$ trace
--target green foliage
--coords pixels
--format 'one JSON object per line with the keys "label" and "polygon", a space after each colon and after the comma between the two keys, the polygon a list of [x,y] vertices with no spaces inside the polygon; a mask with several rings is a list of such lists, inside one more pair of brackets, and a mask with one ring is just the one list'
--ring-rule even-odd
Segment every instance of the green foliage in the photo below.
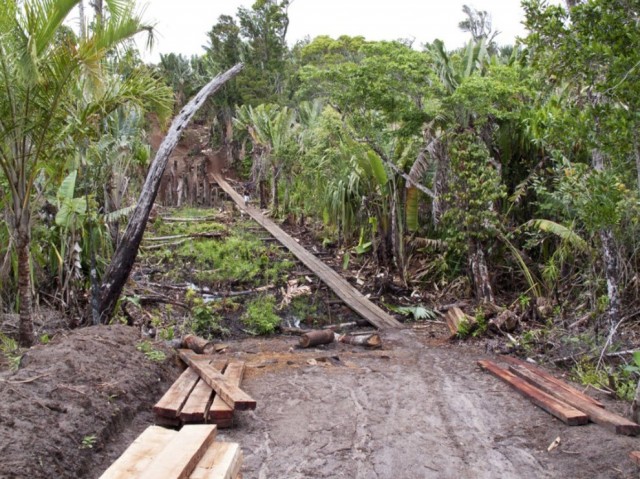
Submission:
{"label": "green foliage", "polygon": [[90,435],[88,435],[83,437],[81,442],[80,449],[92,449],[96,443],[97,441],[97,436],[94,434]]}
{"label": "green foliage", "polygon": [[637,372],[639,364],[634,356],[634,364],[629,366],[602,368],[597,368],[594,362],[586,359],[578,363],[573,370],[573,374],[577,381],[585,385],[592,385],[598,388],[608,389],[614,392],[619,399],[630,401],[634,399],[636,387],[638,382],[638,376]]}
{"label": "green foliage", "polygon": [[215,303],[205,303],[203,299],[199,296],[193,290],[189,290],[187,294],[186,298],[190,306],[191,316],[190,327],[196,335],[209,339],[218,336],[223,336],[228,334],[228,330],[222,326],[222,317],[218,314],[219,308],[215,307]]}
{"label": "green foliage", "polygon": [[395,312],[403,315],[409,317],[409,319],[415,321],[434,320],[437,318],[437,314],[432,310],[423,306],[419,305],[415,306],[397,306],[387,305],[391,310]]}
{"label": "green foliage", "polygon": [[144,354],[149,360],[157,362],[162,362],[166,359],[166,355],[163,351],[155,349],[150,341],[146,340],[137,344],[136,349]]}
{"label": "green foliage", "polygon": [[9,364],[9,368],[13,371],[17,370],[19,366],[22,356],[17,341],[1,333],[0,334],[0,352],[5,358]]}
{"label": "green foliage", "polygon": [[272,334],[280,323],[282,319],[275,313],[276,305],[276,298],[272,295],[265,295],[249,301],[246,306],[246,310],[241,319],[242,321],[251,331],[261,335]]}
{"label": "green foliage", "polygon": [[446,202],[451,206],[443,216],[442,221],[446,229],[448,242],[452,251],[458,254],[466,254],[470,241],[477,241],[482,242],[496,237],[501,228],[501,219],[496,207],[497,201],[506,197],[505,187],[501,184],[500,177],[490,160],[490,156],[486,147],[473,132],[464,132],[453,136],[450,147],[452,180],[456,185],[456,189],[446,195]]}
{"label": "green foliage", "polygon": [[197,268],[203,268],[196,273],[196,278],[202,281],[214,282],[227,281],[251,284],[261,279],[276,282],[294,265],[289,260],[272,261],[272,257],[280,253],[276,248],[272,249],[266,246],[261,241],[242,235],[233,235],[221,240],[202,240],[186,243],[180,246],[176,252],[177,256],[194,262]]}

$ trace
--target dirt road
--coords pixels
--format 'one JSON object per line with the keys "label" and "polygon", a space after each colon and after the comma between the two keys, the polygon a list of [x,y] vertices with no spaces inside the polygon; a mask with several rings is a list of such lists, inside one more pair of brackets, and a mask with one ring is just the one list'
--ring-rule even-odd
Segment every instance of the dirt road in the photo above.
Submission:
{"label": "dirt road", "polygon": [[[637,477],[635,468],[625,456],[638,445],[637,439],[616,436],[595,425],[569,428],[545,413],[475,366],[475,360],[483,356],[464,346],[427,347],[415,333],[407,330],[385,334],[386,351],[354,353],[352,348],[332,344],[331,349],[312,352],[294,350],[280,355],[269,352],[295,344],[295,339],[247,342],[242,346],[245,352],[236,354],[249,360],[249,373],[243,387],[258,400],[258,410],[241,415],[236,430],[221,432],[221,436],[241,443],[245,454],[244,478],[381,478],[590,478]],[[559,435],[562,441],[560,447],[548,453],[547,446]]]}

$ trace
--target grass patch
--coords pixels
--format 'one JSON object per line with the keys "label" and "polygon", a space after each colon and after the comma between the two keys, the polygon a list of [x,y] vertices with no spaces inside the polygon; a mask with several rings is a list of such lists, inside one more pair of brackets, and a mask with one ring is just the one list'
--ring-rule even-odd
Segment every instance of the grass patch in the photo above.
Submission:
{"label": "grass patch", "polygon": [[279,259],[279,252],[275,248],[267,247],[260,241],[246,236],[234,235],[222,240],[203,240],[185,243],[179,247],[175,254],[180,258],[194,265],[197,270],[194,278],[203,283],[234,282],[250,284],[267,283],[279,283],[293,266],[293,262]]}
{"label": "grass patch", "polygon": [[276,298],[272,295],[265,295],[254,299],[248,302],[246,306],[246,310],[241,319],[244,325],[254,333],[263,335],[272,334],[280,323],[281,319],[276,313]]}

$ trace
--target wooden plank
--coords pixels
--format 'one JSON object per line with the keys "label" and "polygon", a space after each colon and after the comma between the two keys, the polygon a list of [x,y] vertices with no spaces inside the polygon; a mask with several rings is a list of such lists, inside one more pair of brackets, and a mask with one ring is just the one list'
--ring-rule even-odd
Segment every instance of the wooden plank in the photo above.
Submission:
{"label": "wooden plank", "polygon": [[489,360],[481,360],[477,362],[481,368],[489,372],[508,384],[533,403],[555,417],[569,425],[582,425],[588,423],[588,416],[582,412],[560,401],[546,393],[532,386],[525,381],[517,377],[513,374]]}
{"label": "wooden plank", "polygon": [[[230,427],[233,423],[233,409],[218,395],[216,395],[209,411],[207,418],[208,422],[217,424],[219,428],[225,427]],[[245,362],[231,362],[228,365],[223,375],[230,383],[236,386],[240,387],[245,371]]]}
{"label": "wooden plank", "polygon": [[237,386],[227,381],[222,374],[211,365],[204,361],[198,359],[198,355],[189,350],[180,349],[179,354],[180,358],[188,364],[216,393],[219,396],[230,406],[235,410],[256,409],[256,401]]}
{"label": "wooden plank", "polygon": [[636,435],[640,434],[640,425],[637,424],[623,417],[601,408],[595,405],[591,402],[580,398],[531,371],[526,367],[512,365],[508,368],[514,374],[558,399],[587,414],[590,420],[617,434],[630,435]]}
{"label": "wooden plank", "polygon": [[258,210],[245,204],[244,199],[223,179],[221,175],[217,173],[213,175],[215,180],[237,205],[240,209],[244,211],[285,246],[306,266],[333,290],[336,295],[358,314],[373,325],[381,329],[388,328],[401,328],[404,326],[392,316],[370,301],[336,272],[300,245],[289,235],[280,228],[272,221],[268,219]]}
{"label": "wooden plank", "polygon": [[[185,423],[204,423],[210,406],[213,399],[214,390],[204,381],[200,378],[183,407],[179,415],[181,420]],[[212,364],[214,368],[221,372],[225,369],[226,361],[220,360]]]}
{"label": "wooden plank", "polygon": [[166,445],[177,432],[158,426],[151,426],[146,429],[106,471],[100,477],[100,479],[127,479],[138,476],[151,462]]}
{"label": "wooden plank", "polygon": [[153,408],[155,414],[163,417],[174,418],[178,417],[182,408],[196,384],[199,378],[198,374],[190,368],[187,368],[172,385]]}
{"label": "wooden plank", "polygon": [[638,466],[640,466],[640,451],[633,451],[629,453],[629,455],[630,459]]}
{"label": "wooden plank", "polygon": [[239,475],[243,460],[243,454],[238,443],[229,443],[215,442],[207,451],[191,475],[189,479],[234,479]]}
{"label": "wooden plank", "polygon": [[171,439],[139,476],[140,479],[187,479],[193,471],[215,439],[216,425],[190,425],[184,427],[178,432]]}
{"label": "wooden plank", "polygon": [[576,396],[590,402],[596,406],[602,408],[606,407],[601,402],[582,392],[563,381],[555,377],[543,369],[533,364],[516,358],[511,356],[503,355],[501,359],[512,365],[525,367],[534,373],[559,387]]}

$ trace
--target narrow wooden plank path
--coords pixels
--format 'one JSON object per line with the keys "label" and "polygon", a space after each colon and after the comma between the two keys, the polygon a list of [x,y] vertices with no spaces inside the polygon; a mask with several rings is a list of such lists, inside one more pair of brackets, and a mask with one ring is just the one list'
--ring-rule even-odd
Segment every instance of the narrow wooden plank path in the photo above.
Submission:
{"label": "narrow wooden plank path", "polygon": [[399,328],[403,327],[401,323],[369,300],[332,269],[296,242],[296,240],[285,232],[255,208],[245,205],[244,200],[220,174],[214,174],[214,179],[218,184],[231,198],[241,210],[245,212],[275,238],[286,247],[308,268],[312,271],[343,301],[360,316],[379,329]]}

